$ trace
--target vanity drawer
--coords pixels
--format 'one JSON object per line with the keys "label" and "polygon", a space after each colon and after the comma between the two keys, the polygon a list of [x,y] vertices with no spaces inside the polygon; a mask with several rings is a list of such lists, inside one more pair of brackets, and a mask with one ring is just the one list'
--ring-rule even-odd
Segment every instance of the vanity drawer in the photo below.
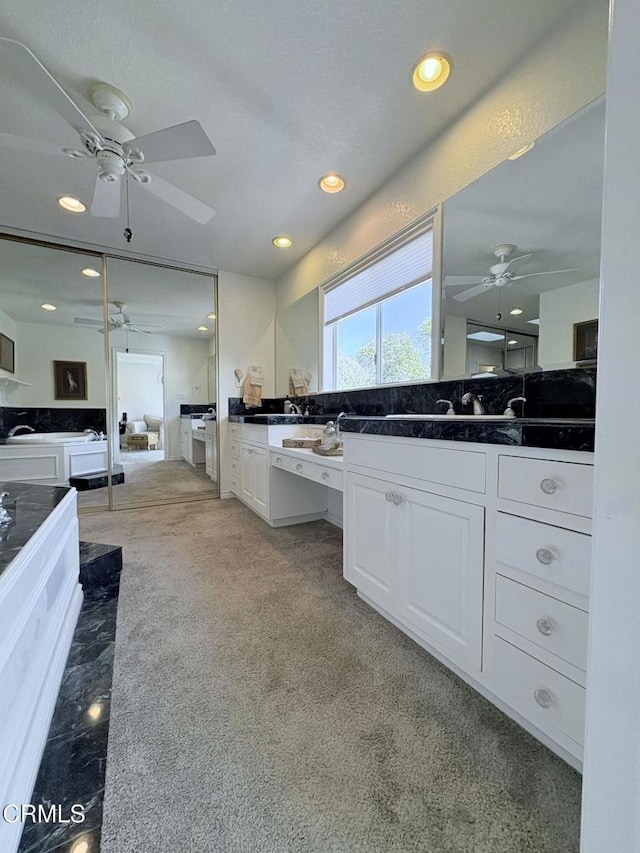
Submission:
{"label": "vanity drawer", "polygon": [[241,424],[241,435],[242,441],[260,445],[267,445],[268,430],[267,425],[249,424]]}
{"label": "vanity drawer", "polygon": [[591,536],[504,513],[497,512],[495,560],[502,565],[512,567],[544,581],[551,583],[585,596],[589,596],[591,555]]}
{"label": "vanity drawer", "polygon": [[233,438],[239,439],[241,435],[241,424],[237,423],[229,423],[228,427],[229,435]]}
{"label": "vanity drawer", "polygon": [[315,470],[317,466],[313,463],[305,460],[292,459],[292,465],[290,470],[294,473],[308,478],[314,480],[318,479]]}
{"label": "vanity drawer", "polygon": [[515,633],[582,670],[586,670],[588,641],[588,614],[582,610],[510,579],[500,576],[496,577],[495,620]]}
{"label": "vanity drawer", "polygon": [[584,464],[559,462],[549,460],[501,455],[499,459],[498,497],[571,514],[590,518],[592,514],[593,494],[593,466]]}
{"label": "vanity drawer", "polygon": [[273,466],[289,471],[291,470],[293,464],[293,460],[290,456],[286,455],[282,455],[277,453],[271,453],[271,462]]}
{"label": "vanity drawer", "polygon": [[584,739],[585,691],[581,686],[498,637],[494,637],[495,690],[497,694],[518,712],[552,737],[559,731],[581,745]]}
{"label": "vanity drawer", "polygon": [[240,445],[239,441],[232,440],[230,444],[230,448],[231,458],[234,460],[240,460]]}
{"label": "vanity drawer", "polygon": [[341,491],[343,490],[343,483],[342,470],[337,469],[321,465],[315,464],[313,467],[314,478],[320,483]]}

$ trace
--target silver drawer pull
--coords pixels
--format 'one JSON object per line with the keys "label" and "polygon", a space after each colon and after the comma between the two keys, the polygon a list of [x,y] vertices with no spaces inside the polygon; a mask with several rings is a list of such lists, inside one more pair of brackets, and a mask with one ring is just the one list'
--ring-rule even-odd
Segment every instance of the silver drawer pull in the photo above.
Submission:
{"label": "silver drawer pull", "polygon": [[534,691],[534,698],[537,704],[542,708],[547,709],[553,706],[555,702],[555,698],[552,692],[546,689],[538,689]]}
{"label": "silver drawer pull", "polygon": [[279,456],[275,458],[276,463],[281,463],[282,461],[281,456],[280,458]]}
{"label": "silver drawer pull", "polygon": [[547,566],[551,564],[555,558],[555,554],[551,549],[547,548],[539,548],[536,552],[536,558],[540,564],[547,565]]}
{"label": "silver drawer pull", "polygon": [[544,478],[540,483],[540,488],[543,493],[549,495],[555,494],[558,490],[560,488],[560,484],[555,480],[551,478]]}
{"label": "silver drawer pull", "polygon": [[327,480],[329,479],[329,474],[326,472],[322,472],[321,477],[321,479],[326,481]]}
{"label": "silver drawer pull", "polygon": [[387,492],[385,495],[385,500],[388,502],[392,502],[394,497],[392,492]]}
{"label": "silver drawer pull", "polygon": [[398,494],[393,494],[393,501],[394,505],[400,505],[404,502],[404,498],[402,495]]}
{"label": "silver drawer pull", "polygon": [[555,624],[551,619],[545,618],[541,618],[536,621],[536,626],[539,632],[543,635],[548,637],[553,633],[556,628]]}
{"label": "silver drawer pull", "polygon": [[296,466],[296,470],[298,471],[302,471],[303,467],[301,463],[297,463]]}

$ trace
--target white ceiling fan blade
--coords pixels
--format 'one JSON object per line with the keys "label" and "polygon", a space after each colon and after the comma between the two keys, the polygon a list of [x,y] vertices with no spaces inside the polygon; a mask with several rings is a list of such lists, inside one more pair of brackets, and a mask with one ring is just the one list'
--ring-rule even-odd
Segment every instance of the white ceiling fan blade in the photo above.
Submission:
{"label": "white ceiling fan blade", "polygon": [[510,265],[518,261],[530,258],[533,256],[533,253],[529,253],[524,255],[513,258],[510,259],[506,265],[505,270],[509,268]]}
{"label": "white ceiling fan blade", "polygon": [[457,286],[469,286],[481,283],[482,275],[470,276],[458,276],[452,275],[452,276],[445,276],[444,287]]}
{"label": "white ceiling fan blade", "polygon": [[215,214],[215,209],[174,185],[154,174],[149,173],[150,180],[140,184],[145,189],[199,223],[204,224],[210,220]]}
{"label": "white ceiling fan blade", "polygon": [[48,156],[65,156],[65,151],[59,146],[44,140],[40,140],[6,133],[0,133],[0,145],[1,147],[26,153],[33,153]]}
{"label": "white ceiling fan blade", "polygon": [[6,58],[29,85],[43,97],[50,106],[58,112],[79,133],[83,132],[102,140],[102,136],[83,112],[36,57],[29,48],[16,40],[0,37],[0,55]]}
{"label": "white ceiling fan blade", "polygon": [[79,318],[74,318],[74,323],[82,325],[101,326],[103,325],[103,321],[99,321],[86,318]]}
{"label": "white ceiling fan blade", "polygon": [[142,334],[150,336],[152,333],[150,332],[142,329],[131,325],[128,327],[128,331]]}
{"label": "white ceiling fan blade", "polygon": [[577,268],[568,268],[570,269],[553,270],[519,275],[512,278],[511,281],[514,281],[530,277],[536,276],[556,274],[577,271]]}
{"label": "white ceiling fan blade", "polygon": [[118,218],[120,209],[120,196],[121,192],[120,181],[110,182],[106,182],[97,175],[93,199],[90,210],[92,216],[110,218]]}
{"label": "white ceiling fan blade", "polygon": [[123,147],[126,153],[133,148],[143,153],[145,163],[150,163],[199,157],[211,156],[216,154],[216,150],[198,121],[194,120],[157,131],[124,143]]}
{"label": "white ceiling fan blade", "polygon": [[463,302],[468,300],[490,289],[492,285],[483,283],[457,294],[453,295],[452,298],[458,301]]}

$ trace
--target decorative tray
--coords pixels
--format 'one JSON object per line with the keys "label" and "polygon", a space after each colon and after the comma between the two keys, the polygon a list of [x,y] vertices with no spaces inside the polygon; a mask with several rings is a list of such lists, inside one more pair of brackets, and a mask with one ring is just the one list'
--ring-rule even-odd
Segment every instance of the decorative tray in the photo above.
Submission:
{"label": "decorative tray", "polygon": [[336,447],[330,448],[326,448],[319,445],[312,447],[312,451],[318,455],[327,456],[343,456],[343,449],[342,444]]}
{"label": "decorative tray", "polygon": [[289,448],[310,448],[315,449],[315,447],[321,443],[321,438],[287,438],[282,440],[282,447]]}

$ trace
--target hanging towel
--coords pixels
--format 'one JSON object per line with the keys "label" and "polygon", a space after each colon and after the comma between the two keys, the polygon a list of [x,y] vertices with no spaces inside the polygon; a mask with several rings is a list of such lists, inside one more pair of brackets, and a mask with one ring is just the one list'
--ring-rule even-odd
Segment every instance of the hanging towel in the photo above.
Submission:
{"label": "hanging towel", "polygon": [[295,397],[308,395],[309,391],[308,384],[301,370],[293,368],[290,371],[290,378],[289,383],[290,393]]}
{"label": "hanging towel", "polygon": [[262,368],[257,366],[250,366],[246,375],[243,388],[243,403],[248,408],[259,408],[262,404],[262,387],[264,380]]}

